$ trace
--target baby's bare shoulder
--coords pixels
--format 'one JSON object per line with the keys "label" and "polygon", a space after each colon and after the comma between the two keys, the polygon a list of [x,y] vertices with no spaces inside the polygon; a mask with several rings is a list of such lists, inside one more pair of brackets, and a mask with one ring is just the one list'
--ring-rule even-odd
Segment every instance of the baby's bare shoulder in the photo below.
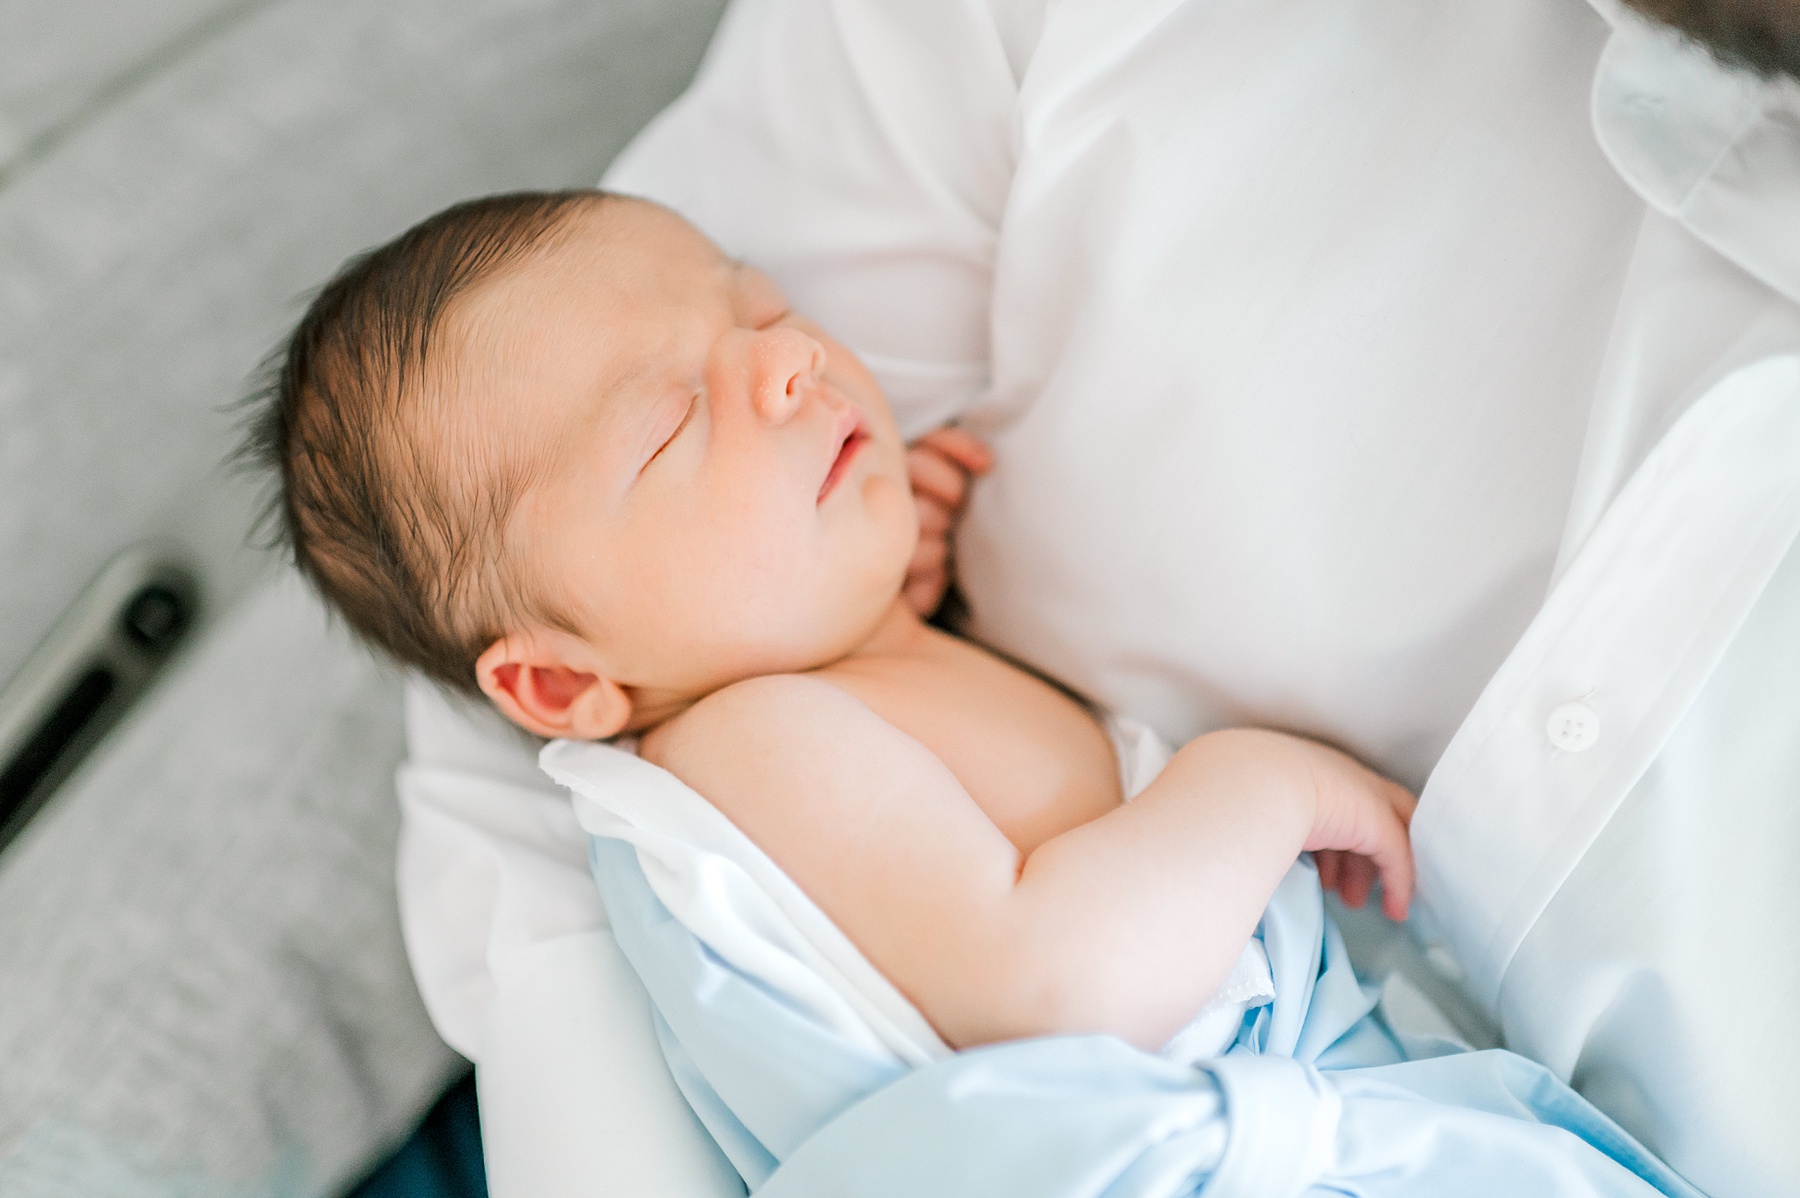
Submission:
{"label": "baby's bare shoulder", "polygon": [[779,674],[754,677],[727,686],[706,696],[644,737],[641,750],[646,759],[680,774],[678,765],[721,756],[732,761],[781,759],[792,755],[813,756],[823,749],[875,735],[888,726],[855,697],[828,681],[811,675]]}
{"label": "baby's bare shoulder", "polygon": [[867,791],[872,778],[901,774],[942,773],[942,765],[924,747],[833,681],[813,675],[783,674],[749,678],[716,691],[645,736],[639,749],[645,759],[666,769],[713,801],[729,805],[733,794],[753,796],[800,785],[816,792]]}
{"label": "baby's bare shoulder", "polygon": [[821,678],[799,674],[772,674],[742,680],[712,692],[644,737],[645,748],[681,745],[692,749],[704,743],[748,735],[765,738],[784,730],[804,734],[820,719],[830,722],[855,717],[846,707],[867,709],[844,690]]}

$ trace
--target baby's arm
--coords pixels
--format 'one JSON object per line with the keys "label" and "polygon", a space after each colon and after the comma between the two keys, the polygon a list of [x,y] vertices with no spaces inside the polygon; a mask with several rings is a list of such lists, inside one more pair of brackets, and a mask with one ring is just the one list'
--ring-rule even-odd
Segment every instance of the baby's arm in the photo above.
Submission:
{"label": "baby's arm", "polygon": [[755,679],[720,691],[645,739],[644,752],[712,801],[784,869],[955,1046],[1048,1034],[1108,1031],[1147,1049],[1159,1048],[1216,991],[1240,953],[1281,878],[1304,848],[1341,848],[1370,855],[1382,871],[1391,911],[1403,910],[1413,878],[1404,824],[1411,797],[1333,750],[1275,732],[1235,731],[1204,736],[1183,749],[1159,778],[1130,804],[1045,842],[1026,858],[1014,848],[932,753],[839,688],[816,678],[785,676]]}

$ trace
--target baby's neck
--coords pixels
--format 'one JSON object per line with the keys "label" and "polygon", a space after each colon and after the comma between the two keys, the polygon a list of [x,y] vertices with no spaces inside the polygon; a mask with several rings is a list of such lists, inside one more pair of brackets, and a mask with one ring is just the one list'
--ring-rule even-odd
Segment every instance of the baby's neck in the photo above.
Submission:
{"label": "baby's neck", "polygon": [[[921,620],[898,595],[860,643],[842,656],[798,672],[827,676],[837,673],[858,673],[869,669],[879,670],[904,662],[920,662],[942,657],[946,650],[976,651]],[[626,730],[637,737],[650,735],[706,697],[637,689],[632,696],[637,715]]]}
{"label": "baby's neck", "polygon": [[839,660],[817,667],[822,670],[828,670],[837,665],[859,659],[880,659],[917,657],[929,654],[935,643],[946,635],[924,622],[898,595],[894,601],[863,643]]}

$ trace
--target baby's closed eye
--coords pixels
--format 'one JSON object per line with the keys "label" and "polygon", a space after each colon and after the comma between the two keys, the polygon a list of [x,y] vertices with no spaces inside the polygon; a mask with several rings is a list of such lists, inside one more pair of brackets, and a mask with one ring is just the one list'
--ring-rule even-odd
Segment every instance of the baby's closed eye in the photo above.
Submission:
{"label": "baby's closed eye", "polygon": [[690,424],[699,407],[699,395],[690,396],[677,424],[659,442],[640,468],[640,474],[659,458]]}

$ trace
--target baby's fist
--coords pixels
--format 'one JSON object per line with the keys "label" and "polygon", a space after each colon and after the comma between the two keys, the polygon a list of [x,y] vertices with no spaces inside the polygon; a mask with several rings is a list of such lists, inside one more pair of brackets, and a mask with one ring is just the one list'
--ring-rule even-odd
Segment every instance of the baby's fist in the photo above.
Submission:
{"label": "baby's fist", "polygon": [[907,455],[908,472],[918,512],[920,535],[914,558],[909,566],[902,593],[909,606],[923,617],[937,609],[953,577],[953,534],[966,504],[970,481],[992,468],[992,453],[984,443],[960,428],[945,425],[926,434],[910,445]]}

